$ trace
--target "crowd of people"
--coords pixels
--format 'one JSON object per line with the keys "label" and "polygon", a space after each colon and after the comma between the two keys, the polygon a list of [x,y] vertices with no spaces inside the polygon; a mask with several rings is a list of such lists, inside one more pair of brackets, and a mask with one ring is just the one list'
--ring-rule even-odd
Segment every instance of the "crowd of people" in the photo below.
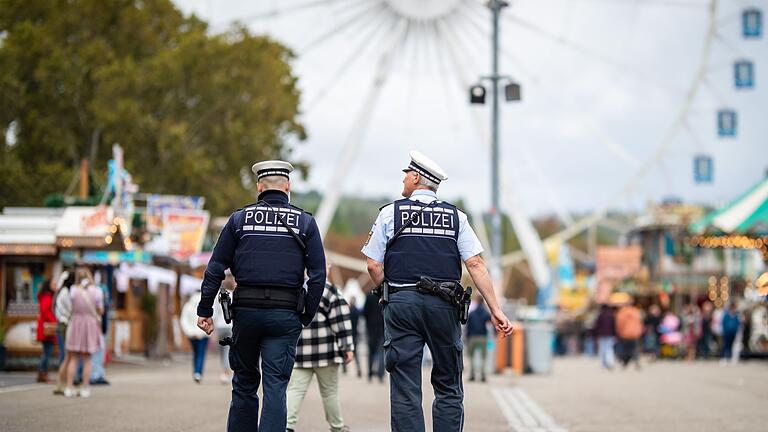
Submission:
{"label": "crowd of people", "polygon": [[556,352],[561,355],[579,352],[599,356],[601,367],[612,370],[617,362],[624,367],[634,363],[640,369],[639,360],[642,354],[652,361],[659,358],[693,360],[719,358],[723,365],[734,363],[745,353],[749,351],[751,326],[749,310],[740,311],[734,301],[720,308],[708,301],[687,304],[677,313],[670,308],[654,303],[642,308],[632,300],[622,304],[603,304],[590,311],[580,320],[563,320],[559,322],[557,335]]}

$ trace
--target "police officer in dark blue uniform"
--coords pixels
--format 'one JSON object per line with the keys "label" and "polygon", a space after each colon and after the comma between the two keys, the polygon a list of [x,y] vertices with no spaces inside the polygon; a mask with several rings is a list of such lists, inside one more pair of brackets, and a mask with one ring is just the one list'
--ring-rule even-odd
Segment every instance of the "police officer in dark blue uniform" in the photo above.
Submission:
{"label": "police officer in dark blue uniform", "polygon": [[[222,230],[205,273],[198,311],[198,326],[208,334],[213,331],[212,306],[227,269],[231,270],[237,284],[233,301],[233,333],[229,359],[234,372],[232,396],[227,427],[228,431],[257,431],[284,432],[286,428],[286,389],[294,363],[297,343],[302,328],[311,322],[318,308],[326,278],[325,257],[320,233],[313,216],[289,203],[291,163],[281,161],[266,161],[255,164],[252,169],[258,178],[259,201],[234,212]],[[263,377],[263,404],[260,420],[258,390]]]}
{"label": "police officer in dark blue uniform", "polygon": [[362,251],[368,258],[368,270],[375,284],[381,287],[385,329],[385,365],[391,376],[391,427],[393,431],[424,432],[421,383],[421,362],[425,343],[429,347],[433,360],[431,379],[435,395],[433,406],[433,430],[441,432],[461,431],[463,427],[462,343],[459,319],[466,313],[471,292],[460,286],[463,260],[478,289],[488,304],[496,330],[504,336],[512,334],[513,326],[501,310],[495,295],[487,269],[480,255],[483,250],[464,213],[451,204],[437,199],[436,192],[439,184],[448,177],[437,164],[422,154],[414,151],[410,153],[411,162],[404,172],[402,199],[382,208]]}

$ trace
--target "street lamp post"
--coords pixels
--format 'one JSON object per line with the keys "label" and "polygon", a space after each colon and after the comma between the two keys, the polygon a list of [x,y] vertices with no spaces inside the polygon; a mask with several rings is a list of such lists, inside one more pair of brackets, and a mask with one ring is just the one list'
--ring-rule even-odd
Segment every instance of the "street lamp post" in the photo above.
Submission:
{"label": "street lamp post", "polygon": [[492,44],[491,61],[492,72],[489,78],[491,82],[491,108],[492,112],[491,119],[491,229],[491,246],[493,259],[492,274],[497,289],[501,289],[500,285],[501,277],[501,266],[500,259],[502,252],[501,216],[500,205],[499,166],[500,162],[499,145],[499,83],[502,78],[499,74],[498,65],[499,43],[499,19],[502,8],[508,6],[508,2],[501,0],[490,0],[488,4],[492,17]]}
{"label": "street lamp post", "polygon": [[[505,100],[509,102],[521,100],[521,92],[520,85],[512,81],[509,77],[500,75],[498,62],[499,52],[499,20],[502,9],[510,5],[505,0],[489,0],[487,5],[492,15],[491,76],[480,77],[482,81],[490,81],[491,105],[492,112],[491,121],[491,205],[490,213],[491,217],[491,252],[492,256],[491,271],[496,289],[501,289],[501,259],[503,242],[500,203],[500,185],[499,116],[499,87],[502,82],[506,82],[504,87],[505,93]],[[478,83],[470,87],[470,104],[484,104],[486,95],[485,87]]]}

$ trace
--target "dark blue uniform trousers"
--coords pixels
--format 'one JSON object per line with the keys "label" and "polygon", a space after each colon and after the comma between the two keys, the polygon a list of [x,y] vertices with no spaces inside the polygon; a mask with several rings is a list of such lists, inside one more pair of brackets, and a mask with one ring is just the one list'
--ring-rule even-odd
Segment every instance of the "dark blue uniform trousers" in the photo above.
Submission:
{"label": "dark blue uniform trousers", "polygon": [[390,301],[384,308],[385,332],[385,356],[386,370],[391,373],[390,387],[391,409],[391,430],[397,432],[421,432],[425,430],[422,407],[421,368],[424,344],[429,347],[433,360],[431,379],[435,397],[432,407],[433,430],[442,432],[461,431],[463,427],[462,342],[457,310],[446,301],[438,297],[411,291],[402,291],[390,295]]}
{"label": "dark blue uniform trousers", "polygon": [[[298,315],[294,310],[277,309],[238,308],[235,312],[233,323],[233,342],[229,356],[230,365],[234,372],[232,383],[232,396],[227,427],[228,432],[284,432],[286,428],[287,409],[286,404],[286,389],[294,364],[297,344],[302,328]],[[263,405],[259,421],[259,399],[257,393],[261,380],[263,374]]]}

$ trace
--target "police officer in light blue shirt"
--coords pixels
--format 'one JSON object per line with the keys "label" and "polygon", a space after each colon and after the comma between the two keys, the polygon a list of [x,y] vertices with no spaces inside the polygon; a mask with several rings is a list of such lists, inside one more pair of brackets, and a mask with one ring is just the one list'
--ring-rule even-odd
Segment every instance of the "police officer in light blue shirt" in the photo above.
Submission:
{"label": "police officer in light blue shirt", "polygon": [[480,254],[484,250],[463,212],[451,204],[438,199],[436,193],[440,182],[447,179],[445,172],[434,162],[419,152],[412,151],[410,164],[404,170],[402,199],[381,208],[362,251],[366,255],[369,274],[377,287],[386,282],[389,294],[387,301],[383,302],[385,326],[385,365],[391,376],[391,427],[393,431],[424,432],[421,392],[421,361],[425,344],[429,347],[433,360],[431,380],[435,394],[433,417],[433,431],[461,431],[463,427],[462,347],[459,314],[455,299],[446,293],[447,286],[456,287],[461,278],[463,261],[477,288],[488,304],[496,330],[505,337],[513,332],[513,326],[502,311],[496,298],[488,271]]}
{"label": "police officer in light blue shirt", "polygon": [[[234,212],[222,230],[207,267],[201,289],[202,293],[198,308],[198,326],[209,335],[213,331],[212,306],[227,269],[231,270],[237,285],[233,295],[233,332],[229,360],[234,376],[232,382],[232,394],[227,427],[228,432],[253,431],[285,432],[286,428],[286,390],[295,360],[297,343],[303,327],[310,323],[318,309],[326,278],[325,257],[320,233],[312,215],[289,203],[291,163],[283,161],[265,161],[253,164],[252,171],[257,175],[258,201]],[[263,386],[263,403],[260,418],[258,391]]]}

